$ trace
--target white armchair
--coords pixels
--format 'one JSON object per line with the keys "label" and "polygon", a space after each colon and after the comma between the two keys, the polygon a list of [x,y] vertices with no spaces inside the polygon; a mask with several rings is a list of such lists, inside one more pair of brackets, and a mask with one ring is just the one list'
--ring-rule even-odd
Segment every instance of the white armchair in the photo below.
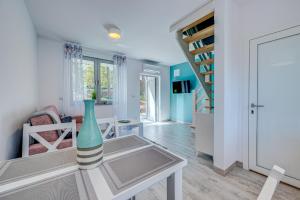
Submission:
{"label": "white armchair", "polygon": [[285,170],[275,165],[274,165],[259,195],[257,199],[258,200],[271,200],[274,193],[278,184],[279,184],[285,172]]}

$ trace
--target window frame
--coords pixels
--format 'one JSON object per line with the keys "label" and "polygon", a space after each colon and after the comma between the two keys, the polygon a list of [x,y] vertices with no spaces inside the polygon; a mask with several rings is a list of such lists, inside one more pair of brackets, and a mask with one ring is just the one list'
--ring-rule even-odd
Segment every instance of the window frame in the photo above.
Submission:
{"label": "window frame", "polygon": [[[112,64],[113,66],[113,62],[112,60],[108,60],[94,57],[87,56],[83,56],[82,60],[94,61],[94,80],[96,95],[96,105],[112,105],[112,101],[101,101],[101,81],[100,73],[101,69],[101,63]],[[108,85],[110,85],[110,81],[109,83]],[[110,86],[109,89],[107,90],[110,90]],[[107,80],[109,81],[111,80]]]}

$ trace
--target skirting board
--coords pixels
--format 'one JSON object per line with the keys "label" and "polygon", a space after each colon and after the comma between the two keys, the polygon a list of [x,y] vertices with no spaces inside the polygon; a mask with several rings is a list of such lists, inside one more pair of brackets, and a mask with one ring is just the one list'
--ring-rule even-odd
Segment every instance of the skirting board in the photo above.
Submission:
{"label": "skirting board", "polygon": [[179,120],[173,121],[171,119],[171,123],[172,122],[183,124],[192,125],[192,123],[190,122],[178,121]]}
{"label": "skirting board", "polygon": [[213,161],[213,156],[208,154],[203,153],[198,151],[199,152],[196,152],[197,157],[201,157],[203,159]]}
{"label": "skirting board", "polygon": [[239,161],[237,161],[234,163],[226,169],[224,170],[219,168],[215,166],[214,167],[214,171],[219,174],[223,176],[226,176],[234,167],[238,167],[242,168],[243,167],[243,163]]}

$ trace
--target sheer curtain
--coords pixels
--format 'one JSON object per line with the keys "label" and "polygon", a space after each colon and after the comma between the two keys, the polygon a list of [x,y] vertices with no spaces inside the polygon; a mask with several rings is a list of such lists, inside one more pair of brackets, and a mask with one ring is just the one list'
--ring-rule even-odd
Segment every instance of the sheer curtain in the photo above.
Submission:
{"label": "sheer curtain", "polygon": [[113,96],[113,105],[114,117],[117,119],[126,119],[127,117],[127,76],[126,57],[124,56],[119,55],[115,55],[113,56],[114,66],[114,75]]}
{"label": "sheer curtain", "polygon": [[62,107],[64,115],[79,115],[83,114],[84,84],[83,74],[82,59],[82,49],[80,45],[72,43],[66,43],[64,47],[64,55],[63,78],[63,100]]}

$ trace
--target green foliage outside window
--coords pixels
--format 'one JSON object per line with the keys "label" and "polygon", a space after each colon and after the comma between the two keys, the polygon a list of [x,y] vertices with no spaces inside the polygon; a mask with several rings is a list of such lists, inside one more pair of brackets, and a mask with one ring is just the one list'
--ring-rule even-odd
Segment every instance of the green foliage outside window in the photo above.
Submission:
{"label": "green foliage outside window", "polygon": [[110,104],[112,103],[113,81],[113,63],[108,61],[104,61],[100,59],[88,57],[84,57],[83,60],[83,71],[84,93],[84,98],[87,99],[93,99],[97,100],[97,103],[104,104]]}

